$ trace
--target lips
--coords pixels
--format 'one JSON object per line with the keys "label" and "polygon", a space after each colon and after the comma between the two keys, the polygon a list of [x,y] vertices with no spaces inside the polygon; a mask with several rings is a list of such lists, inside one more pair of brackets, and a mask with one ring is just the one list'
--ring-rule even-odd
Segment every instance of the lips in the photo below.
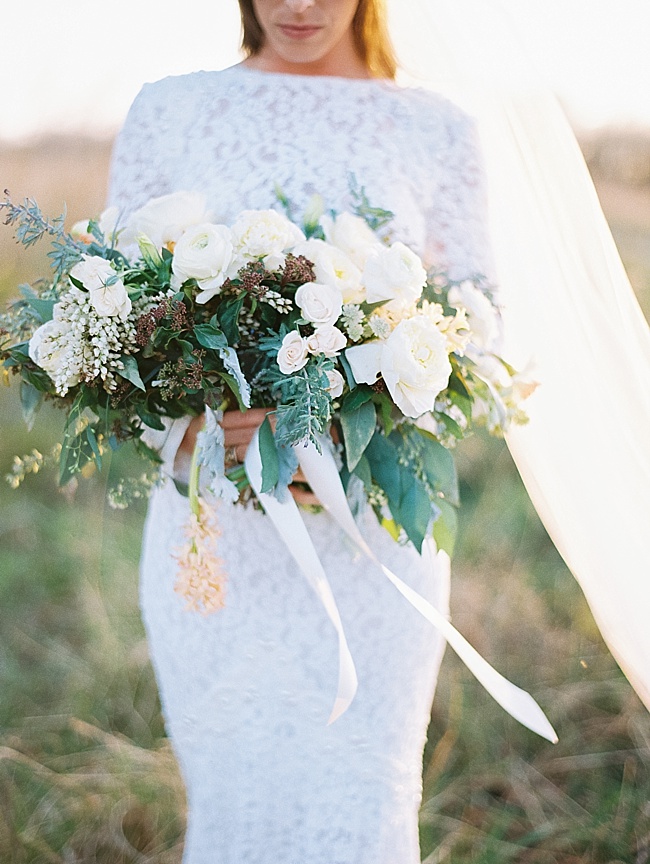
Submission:
{"label": "lips", "polygon": [[303,25],[281,24],[278,25],[281,32],[288,38],[298,40],[307,39],[317,34],[321,28],[315,25]]}

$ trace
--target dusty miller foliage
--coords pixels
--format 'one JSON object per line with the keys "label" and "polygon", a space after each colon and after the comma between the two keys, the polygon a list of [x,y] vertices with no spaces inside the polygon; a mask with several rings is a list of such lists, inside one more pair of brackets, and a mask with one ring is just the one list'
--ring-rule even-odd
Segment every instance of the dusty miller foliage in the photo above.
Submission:
{"label": "dusty miller foliage", "polygon": [[85,247],[75,241],[65,229],[66,210],[54,219],[47,218],[33,199],[28,198],[21,204],[14,204],[11,199],[8,190],[5,190],[5,201],[0,204],[0,210],[4,211],[4,224],[15,227],[15,236],[17,241],[28,249],[46,236],[51,238],[51,250],[48,254],[56,283],[80,260]]}

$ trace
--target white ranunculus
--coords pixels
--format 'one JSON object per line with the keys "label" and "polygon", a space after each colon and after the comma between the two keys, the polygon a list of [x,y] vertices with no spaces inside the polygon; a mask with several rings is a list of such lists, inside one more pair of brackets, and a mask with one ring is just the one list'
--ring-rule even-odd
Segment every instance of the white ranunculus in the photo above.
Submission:
{"label": "white ranunculus", "polygon": [[342,295],[343,303],[359,303],[365,301],[365,293],[362,283],[360,270],[352,261],[347,254],[335,246],[315,238],[311,238],[297,244],[291,251],[296,256],[302,255],[314,264],[314,271],[317,282],[330,285],[338,289]]}
{"label": "white ranunculus", "polygon": [[75,265],[70,272],[70,276],[82,284],[89,292],[92,306],[99,315],[112,317],[117,316],[122,320],[126,319],[131,311],[132,306],[126,287],[109,262],[98,256],[91,256],[83,255],[82,261]]}
{"label": "white ranunculus", "polygon": [[384,343],[386,342],[377,340],[350,347],[346,350],[345,355],[351,368],[354,378],[357,384],[363,383],[374,384],[381,373],[381,361]]}
{"label": "white ranunculus", "polygon": [[120,237],[120,248],[135,243],[138,234],[145,234],[158,249],[175,244],[187,228],[208,221],[210,216],[207,210],[205,195],[198,192],[179,191],[152,199],[140,209],[134,212],[128,220],[124,230]]}
{"label": "white ranunculus", "polygon": [[[119,214],[119,210],[116,206],[112,206],[104,211],[97,221],[98,227],[104,237],[106,243],[110,245],[113,239],[113,235],[116,231]],[[90,224],[89,220],[82,220],[75,223],[70,230],[71,236],[75,239],[88,244],[96,242],[96,238],[89,231]]]}
{"label": "white ranunculus", "polygon": [[366,290],[367,299],[370,303],[388,301],[387,308],[402,309],[414,305],[420,297],[427,278],[426,271],[419,257],[408,247],[400,242],[395,242],[389,247],[380,247],[367,259],[363,274],[363,280]]}
{"label": "white ranunculus", "polygon": [[283,374],[290,374],[302,368],[306,365],[309,355],[307,342],[297,331],[293,330],[285,336],[277,356],[277,362]]}
{"label": "white ranunculus", "polygon": [[447,339],[426,315],[417,315],[399,323],[383,345],[381,355],[381,373],[392,399],[404,415],[415,418],[432,409],[439,393],[447,386],[452,369],[447,355]]}
{"label": "white ranunculus", "polygon": [[177,291],[188,279],[195,279],[201,291],[196,297],[197,303],[204,303],[217,294],[227,277],[234,274],[231,270],[234,255],[231,231],[227,226],[208,223],[201,223],[187,229],[179,238],[173,251],[171,285]]}
{"label": "white ranunculus", "polygon": [[[59,372],[70,349],[69,338],[71,329],[70,324],[55,317],[38,328],[29,340],[28,351],[30,359],[37,365],[43,369],[52,377]],[[74,386],[80,380],[78,375],[71,375],[66,383],[68,387]],[[55,313],[58,308],[55,304]]]}
{"label": "white ranunculus", "polygon": [[363,219],[348,212],[344,212],[333,218],[328,215],[322,215],[320,222],[327,241],[345,253],[359,269],[363,270],[368,257],[379,248],[384,247],[381,242]]}
{"label": "white ranunculus", "polygon": [[326,372],[329,383],[327,390],[333,399],[338,398],[343,392],[345,382],[341,373],[336,370],[330,370]]}
{"label": "white ranunculus", "polygon": [[448,297],[449,303],[456,308],[462,308],[466,310],[471,332],[470,341],[482,350],[492,350],[498,341],[500,333],[498,313],[487,296],[469,280],[467,280],[449,290]]}
{"label": "white ranunculus", "polygon": [[347,339],[342,331],[331,325],[322,325],[315,330],[307,339],[308,351],[313,354],[323,354],[327,357],[334,357],[338,355],[340,351],[344,349],[347,343]]}
{"label": "white ranunculus", "polygon": [[318,327],[326,324],[334,325],[342,313],[342,298],[338,289],[329,285],[315,282],[302,284],[297,290],[295,296],[295,303],[300,308],[303,318]]}
{"label": "white ranunculus", "polygon": [[241,213],[232,228],[235,251],[243,264],[249,261],[262,259],[268,270],[277,269],[283,265],[286,257],[285,253],[297,243],[305,239],[301,230],[283,215],[274,210],[249,210]]}

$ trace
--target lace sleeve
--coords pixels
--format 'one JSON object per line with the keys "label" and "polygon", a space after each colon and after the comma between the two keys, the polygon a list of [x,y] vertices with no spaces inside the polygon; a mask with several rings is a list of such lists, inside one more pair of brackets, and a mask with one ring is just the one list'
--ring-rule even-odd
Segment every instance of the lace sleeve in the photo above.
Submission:
{"label": "lace sleeve", "polygon": [[493,269],[487,236],[487,203],[484,172],[475,124],[469,116],[452,105],[436,156],[435,175],[438,179],[431,206],[427,216],[427,246],[435,260],[441,262],[455,280],[478,274],[490,277]]}
{"label": "lace sleeve", "polygon": [[113,153],[110,172],[108,202],[109,206],[117,206],[120,212],[120,224],[131,213],[143,205],[151,198],[169,193],[169,173],[166,169],[165,148],[161,145],[170,138],[170,122],[167,100],[163,98],[164,82],[153,85],[144,85],[130,108],[124,125],[117,138]]}

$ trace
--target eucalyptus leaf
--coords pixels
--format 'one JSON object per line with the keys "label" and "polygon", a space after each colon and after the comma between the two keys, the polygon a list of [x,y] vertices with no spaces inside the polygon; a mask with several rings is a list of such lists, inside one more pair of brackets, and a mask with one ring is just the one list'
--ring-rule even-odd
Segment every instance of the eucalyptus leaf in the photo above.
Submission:
{"label": "eucalyptus leaf", "polygon": [[279,459],[273,431],[267,416],[261,425],[259,431],[259,448],[262,465],[262,481],[261,492],[271,492],[278,482],[279,478]]}
{"label": "eucalyptus leaf", "polygon": [[44,324],[53,318],[53,311],[55,303],[55,300],[48,300],[30,296],[26,298],[30,306],[36,313]]}
{"label": "eucalyptus leaf", "polygon": [[372,475],[369,461],[365,455],[362,455],[354,469],[353,473],[361,479],[367,492],[372,488]]}
{"label": "eucalyptus leaf", "polygon": [[374,403],[367,401],[350,411],[343,408],[341,412],[341,424],[344,438],[347,466],[350,471],[354,470],[374,434],[376,425],[376,413]]}

